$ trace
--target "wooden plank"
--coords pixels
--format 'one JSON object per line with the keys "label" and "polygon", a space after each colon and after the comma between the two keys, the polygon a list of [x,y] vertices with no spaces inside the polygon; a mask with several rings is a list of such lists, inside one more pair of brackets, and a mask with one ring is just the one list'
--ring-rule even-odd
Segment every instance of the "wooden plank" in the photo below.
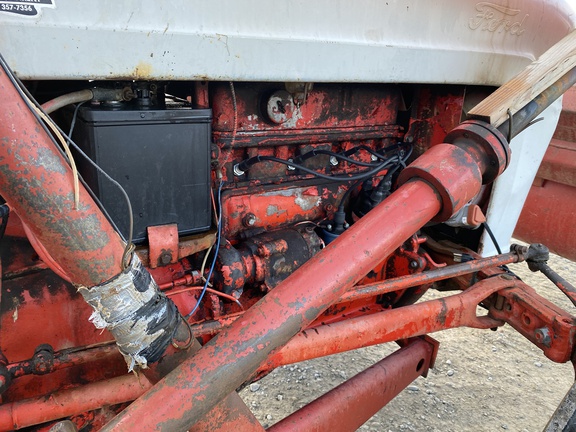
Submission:
{"label": "wooden plank", "polygon": [[554,45],[520,73],[499,88],[492,94],[469,111],[468,118],[484,120],[497,128],[508,119],[508,108],[514,114],[519,111],[531,101],[576,66],[576,30],[574,30]]}

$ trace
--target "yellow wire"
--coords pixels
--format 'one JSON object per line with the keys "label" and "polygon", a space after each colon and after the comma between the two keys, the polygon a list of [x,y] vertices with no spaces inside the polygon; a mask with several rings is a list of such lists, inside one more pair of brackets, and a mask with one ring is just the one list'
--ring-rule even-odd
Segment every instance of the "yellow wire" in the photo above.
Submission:
{"label": "yellow wire", "polygon": [[80,191],[79,186],[79,180],[78,171],[76,165],[69,147],[67,141],[60,132],[54,123],[52,119],[48,116],[31,101],[25,93],[24,94],[29,104],[42,119],[53,132],[54,134],[62,144],[64,150],[68,159],[72,170],[73,176],[74,198],[74,208],[77,210],[79,206],[79,195]]}

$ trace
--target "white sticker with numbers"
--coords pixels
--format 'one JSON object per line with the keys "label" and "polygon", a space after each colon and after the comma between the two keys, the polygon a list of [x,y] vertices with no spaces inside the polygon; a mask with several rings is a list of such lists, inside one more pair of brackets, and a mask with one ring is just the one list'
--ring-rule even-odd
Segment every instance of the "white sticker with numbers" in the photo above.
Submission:
{"label": "white sticker with numbers", "polygon": [[16,14],[25,17],[35,17],[39,16],[43,8],[47,7],[50,8],[55,8],[55,0],[0,0],[0,13]]}

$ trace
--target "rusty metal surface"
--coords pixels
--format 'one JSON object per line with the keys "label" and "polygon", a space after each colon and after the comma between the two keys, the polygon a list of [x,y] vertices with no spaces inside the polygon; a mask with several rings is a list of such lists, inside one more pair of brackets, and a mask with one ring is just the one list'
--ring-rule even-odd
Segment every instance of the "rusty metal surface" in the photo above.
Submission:
{"label": "rusty metal surface", "polygon": [[311,402],[304,407],[267,429],[271,432],[280,432],[303,431],[312,432],[355,431],[373,415],[396,396],[417,377],[426,374],[434,356],[435,347],[425,340],[420,339],[412,341],[404,347],[315,400]]}
{"label": "rusty metal surface", "polygon": [[[440,204],[434,190],[424,182],[410,182],[397,190],[385,201],[299,269],[234,323],[201,349],[193,359],[184,363],[156,385],[154,389],[136,401],[107,426],[104,430],[121,430],[127,425],[145,430],[171,430],[184,428],[198,420],[219,401],[246,380],[268,356],[270,352],[282,345],[314,319],[346,290],[401,244],[440,210]],[[142,421],[144,411],[154,416],[155,424]],[[387,228],[383,229],[381,220],[387,220]],[[186,388],[182,388],[181,382],[187,382]]]}
{"label": "rusty metal surface", "polygon": [[482,173],[482,183],[487,184],[492,183],[508,166],[510,162],[511,152],[506,138],[500,131],[489,124],[480,121],[468,120],[460,124],[447,134],[444,142],[454,144],[470,153],[478,164]]}
{"label": "rusty metal surface", "polygon": [[576,226],[574,222],[574,214],[576,214],[576,188],[551,181],[547,181],[540,185],[534,184],[531,189],[521,214],[514,234],[516,238],[529,242],[539,242],[547,245],[551,251],[569,259],[576,259]]}
{"label": "rusty metal surface", "polygon": [[415,154],[420,155],[433,145],[443,143],[446,134],[459,124],[461,120],[461,113],[463,108],[465,91],[464,87],[454,86],[446,87],[426,86],[416,88],[413,105],[416,105],[412,111],[407,132],[405,138],[406,142],[412,142],[415,148]]}
{"label": "rusty metal surface", "polygon": [[88,362],[92,362],[111,357],[116,357],[120,360],[121,356],[117,348],[111,343],[100,346],[83,349],[66,350],[59,352],[54,352],[48,357],[35,354],[31,359],[19,362],[12,363],[7,365],[7,370],[13,378],[31,374],[42,375]]}
{"label": "rusty metal surface", "polygon": [[309,220],[319,220],[326,216],[333,208],[346,189],[344,186],[332,183],[327,184],[299,186],[293,185],[287,185],[279,189],[278,186],[254,188],[255,187],[237,188],[223,193],[223,234],[228,237],[234,237],[248,229],[252,232],[263,232],[283,226],[292,226],[297,223]]}
{"label": "rusty metal surface", "polygon": [[88,286],[98,285],[120,273],[124,244],[85,189],[81,187],[77,209],[74,202],[72,171],[42,127],[25,104],[5,73],[0,71],[0,90],[3,95],[3,108],[0,112],[0,190],[2,195],[52,257],[72,279],[76,283]]}
{"label": "rusty metal surface", "polygon": [[[332,128],[336,123],[341,128],[373,126],[394,124],[400,101],[400,90],[398,86],[392,85],[371,84],[363,86],[357,86],[342,84],[329,84],[315,83],[313,87],[307,91],[306,100],[301,102],[298,116],[279,123],[271,123],[266,113],[258,109],[259,103],[271,100],[274,92],[288,92],[274,83],[267,84],[257,83],[235,83],[235,91],[237,102],[237,111],[240,123],[239,131],[277,130],[276,124],[280,124],[280,129],[305,130],[326,127]],[[211,89],[214,109],[214,117],[219,119],[216,131],[232,131],[234,109],[231,93],[227,83],[214,83]],[[261,100],[261,94],[267,94],[268,98]],[[291,93],[296,93],[291,87]],[[264,115],[252,116],[259,113]],[[289,109],[283,110],[288,113]]]}
{"label": "rusty metal surface", "polygon": [[[463,102],[463,88],[427,95],[427,86],[411,116],[407,142],[416,138],[422,150],[435,145],[403,173],[402,186],[390,197],[314,258],[320,241],[307,239],[303,246],[286,234],[329,219],[351,183],[332,184],[272,163],[262,163],[238,180],[229,174],[233,163],[257,154],[291,159],[311,150],[344,152],[364,145],[353,157],[364,163],[371,160],[370,150],[387,148],[402,138],[401,127],[394,125],[403,97],[396,86],[296,85],[293,99],[275,83],[237,83],[213,83],[197,83],[191,105],[215,108],[215,128],[212,153],[214,175],[227,181],[221,206],[227,250],[241,250],[218,269],[223,281],[213,280],[215,287],[235,295],[209,290],[193,320],[190,333],[184,324],[161,361],[146,372],[147,386],[159,383],[107,426],[104,430],[179,430],[191,427],[193,431],[263,430],[232,390],[245,381],[276,366],[323,355],[465,325],[480,328],[495,327],[509,321],[555,361],[565,361],[574,344],[574,322],[571,316],[545,301],[517,281],[504,277],[496,266],[523,259],[517,253],[426,271],[438,266],[422,247],[419,229],[438,213],[444,218],[477,193],[481,185],[501,173],[508,163],[506,143],[494,132],[476,131],[477,124],[458,127],[442,144],[441,137],[458,122]],[[120,372],[113,366],[118,357],[107,344],[69,351],[65,348],[110,340],[109,333],[97,334],[87,320],[88,311],[74,295],[74,289],[45,270],[46,264],[61,275],[97,280],[99,272],[112,273],[117,256],[123,252],[123,243],[116,238],[110,247],[101,245],[109,231],[92,221],[92,203],[82,190],[80,211],[72,207],[71,177],[66,163],[36,122],[32,130],[6,137],[0,147],[0,191],[19,205],[25,222],[34,228],[28,235],[42,259],[28,256],[26,248],[12,248],[19,256],[10,259],[2,303],[1,339],[11,362],[5,368],[19,382],[3,395],[0,418],[25,425],[39,418],[36,411],[53,419],[65,412],[97,408],[93,399],[103,406],[115,383],[120,383],[122,398],[141,396],[132,381],[106,381]],[[151,227],[149,249],[137,251],[152,268],[151,274],[181,310],[191,310],[199,301],[201,253],[215,242],[214,232],[179,240],[176,227]],[[455,296],[408,306],[436,281],[460,276],[463,290],[478,270],[481,282]],[[352,174],[361,169],[345,161],[330,165],[325,154],[302,162],[324,174]],[[21,109],[15,121],[13,109],[2,114],[9,123],[35,120],[11,95],[10,108]],[[205,342],[221,332],[193,358],[184,347],[198,336]],[[49,340],[59,351],[41,350],[32,358],[30,349]],[[476,317],[476,306],[480,303],[491,308],[490,317]],[[53,408],[52,396],[62,397],[68,407]],[[57,391],[68,385],[74,386],[91,381],[88,387]],[[30,339],[19,347],[20,330]],[[85,250],[90,241],[96,241],[97,251]],[[72,239],[67,243],[60,239],[70,230]],[[9,234],[23,235],[18,225]],[[92,238],[93,230],[105,231]],[[28,195],[20,197],[25,184]],[[35,219],[27,213],[41,212]]]}
{"label": "rusty metal surface", "polygon": [[571,142],[566,141],[552,140],[545,154],[537,173],[537,178],[551,181],[573,187],[576,187],[576,136],[574,136],[575,141]]}
{"label": "rusty metal surface", "polygon": [[328,325],[311,328],[299,334],[273,355],[261,366],[260,371],[270,370],[278,366],[377,344],[423,335],[450,328],[465,326],[473,328],[485,329],[500,326],[504,322],[485,316],[477,316],[476,307],[494,293],[505,288],[513,287],[516,282],[501,278],[492,278],[482,281],[460,294],[393,309]]}
{"label": "rusty metal surface", "polygon": [[188,429],[188,432],[227,432],[231,431],[242,432],[263,432],[264,428],[252,413],[246,406],[241,398],[236,392],[232,392],[219,404],[206,414],[204,418]]}
{"label": "rusty metal surface", "polygon": [[366,298],[420,285],[435,282],[446,279],[471,273],[486,268],[499,266],[521,261],[523,258],[517,253],[511,252],[509,253],[487,258],[483,258],[419,273],[404,276],[375,283],[358,286],[342,295],[338,301],[339,302],[351,301]]}
{"label": "rusty metal surface", "polygon": [[8,431],[38,424],[95,409],[105,405],[112,405],[133,400],[153,385],[143,376],[137,377],[131,373],[117,378],[88,384],[84,386],[72,389],[59,391],[48,396],[8,403],[0,405],[0,431]]}
{"label": "rusty metal surface", "polygon": [[178,228],[177,224],[167,224],[169,225],[149,226],[147,229],[149,248],[149,254],[148,258],[149,266],[153,268],[164,266],[178,262],[179,256],[178,252],[179,246]]}
{"label": "rusty metal surface", "polygon": [[480,185],[491,182],[506,169],[509,163],[510,153],[506,139],[499,131],[488,124],[478,121],[467,121],[458,126],[446,136],[445,143],[433,146],[401,172],[398,181],[402,184],[414,178],[420,178],[430,183],[441,197],[442,209],[433,221],[440,222],[447,220],[459,209],[476,196],[480,189]]}
{"label": "rusty metal surface", "polygon": [[[20,278],[5,280],[1,283],[3,291],[0,303],[0,334],[3,352],[12,363],[29,359],[34,352],[34,348],[42,344],[49,344],[57,351],[63,350],[72,346],[76,347],[101,343],[113,339],[108,332],[97,331],[88,320],[92,311],[90,306],[86,304],[73,286],[63,281],[51,272],[46,270],[31,274],[27,278],[24,286]],[[66,317],[66,320],[54,320],[54,317]],[[50,287],[50,291],[46,290],[47,283]],[[27,344],[21,343],[24,337]]]}
{"label": "rusty metal surface", "polygon": [[281,230],[252,237],[236,246],[226,245],[220,248],[217,263],[214,285],[218,290],[228,294],[233,292],[242,293],[245,284],[255,285],[260,284],[262,291],[271,290],[298,268],[320,251],[322,242],[314,230],[314,225],[309,225],[296,228]]}
{"label": "rusty metal surface", "polygon": [[[216,235],[213,231],[212,232],[204,233],[180,238],[178,246],[178,257],[181,258],[187,257],[196,253],[207,249],[215,243]],[[149,263],[149,250],[144,247],[140,247],[136,249],[136,253],[139,257],[143,264],[148,265]]]}
{"label": "rusty metal surface", "polygon": [[560,308],[538,295],[534,289],[520,281],[516,281],[514,285],[499,292],[502,298],[490,308],[490,315],[496,319],[504,320],[530,341],[543,351],[548,358],[555,362],[562,363],[570,360],[574,348],[576,332],[576,322],[575,318]]}
{"label": "rusty metal surface", "polygon": [[[377,283],[358,285],[340,297],[335,303],[347,302],[372,297],[394,291],[471,273],[487,268],[518,262],[521,258],[519,254],[512,252],[497,257],[483,258],[438,269],[391,279]],[[63,367],[84,363],[90,360],[108,355],[120,356],[111,345],[102,346],[70,351],[55,352],[54,370]],[[195,337],[213,336],[219,332],[225,327],[241,317],[242,313],[228,314],[218,319],[192,325],[191,330]],[[20,376],[31,372],[31,359],[9,364],[8,368],[14,376]],[[187,281],[190,285],[196,281],[183,279],[183,283]],[[169,296],[173,296],[174,292],[168,292]],[[108,344],[113,344],[112,340]]]}
{"label": "rusty metal surface", "polygon": [[[105,430],[120,430],[127,424],[136,424],[144,430],[152,428],[164,429],[185,428],[200,418],[226,395],[236,388],[252,374],[272,351],[283,345],[300,330],[304,328],[352,286],[427,222],[438,215],[447,218],[479,192],[484,172],[494,163],[498,164],[497,173],[505,168],[503,161],[491,160],[490,147],[503,145],[488,138],[486,143],[454,141],[467,150],[448,144],[435,146],[414,162],[401,173],[401,186],[379,205],[293,274],[268,295],[199,351],[193,359],[185,362],[106,426]],[[153,406],[156,425],[144,424],[140,421],[143,412],[149,412]],[[189,388],[183,389],[178,385],[187,381]],[[382,229],[381,219],[387,221],[386,229]],[[173,399],[166,403],[169,394]]]}
{"label": "rusty metal surface", "polygon": [[[487,329],[501,325],[504,320],[514,325],[518,322],[526,329],[532,329],[536,344],[546,350],[545,344],[555,353],[562,351],[566,354],[572,351],[575,324],[566,314],[559,311],[533,292],[531,288],[506,273],[483,280],[465,291],[456,295],[390,310],[329,325],[309,329],[298,335],[261,367],[260,373],[282,365],[370,345],[402,339],[436,331],[462,326]],[[228,418],[217,423],[225,430],[226,421],[245,422],[257,429],[258,425],[249,420],[251,416],[239,416],[237,408],[231,411],[235,414],[228,413],[227,402],[219,407],[205,417],[210,420],[213,415],[220,419]],[[488,299],[493,306],[488,317],[477,317],[477,305]],[[42,412],[45,408],[40,399],[49,406],[51,401],[41,398],[35,401],[26,401],[26,406],[36,407]],[[77,406],[84,407],[87,397],[92,393],[77,393]],[[542,334],[542,327],[552,317],[549,333]],[[556,361],[566,361],[566,358],[552,354],[551,358]],[[495,292],[507,301],[500,301],[490,296]],[[202,428],[208,427],[208,420],[200,420]],[[21,420],[30,421],[25,414],[21,414]],[[16,402],[17,412],[22,406]],[[511,304],[511,309],[506,308],[506,304]],[[0,418],[4,413],[0,409]],[[134,397],[140,394],[135,392]]]}
{"label": "rusty metal surface", "polygon": [[430,149],[400,173],[399,181],[401,184],[414,178],[421,178],[432,185],[440,196],[442,203],[442,212],[435,217],[436,222],[446,220],[478,193],[482,180],[482,172],[477,162],[470,153],[454,145],[448,144],[438,144]]}

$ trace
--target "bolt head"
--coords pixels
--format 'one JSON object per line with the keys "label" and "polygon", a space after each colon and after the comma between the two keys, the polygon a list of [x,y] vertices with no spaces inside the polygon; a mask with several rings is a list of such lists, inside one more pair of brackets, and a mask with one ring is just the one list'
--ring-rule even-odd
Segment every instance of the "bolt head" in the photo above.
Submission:
{"label": "bolt head", "polygon": [[534,331],[534,336],[537,342],[542,344],[546,346],[550,346],[551,342],[551,339],[550,334],[548,328],[544,327],[540,328],[539,328]]}
{"label": "bolt head", "polygon": [[162,252],[160,259],[162,264],[165,265],[169,264],[172,260],[172,256],[170,252],[164,252],[163,254]]}
{"label": "bolt head", "polygon": [[250,213],[249,213],[245,215],[243,219],[243,224],[247,227],[251,227],[255,225],[257,220],[256,216],[254,214]]}
{"label": "bolt head", "polygon": [[338,159],[334,156],[330,156],[330,160],[329,161],[332,166],[337,166],[339,163]]}

